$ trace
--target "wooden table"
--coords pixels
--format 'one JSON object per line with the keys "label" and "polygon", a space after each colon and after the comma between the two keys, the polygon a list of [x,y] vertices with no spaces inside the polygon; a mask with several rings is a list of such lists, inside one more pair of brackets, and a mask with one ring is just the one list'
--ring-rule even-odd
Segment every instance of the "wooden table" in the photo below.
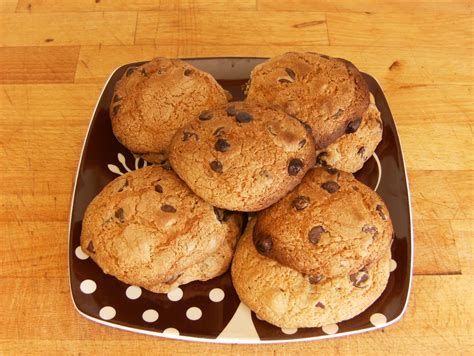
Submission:
{"label": "wooden table", "polygon": [[[468,0],[449,1],[359,0],[343,4],[338,1],[270,0],[214,1],[206,0],[159,1],[93,0],[0,0],[0,233],[0,354],[118,354],[123,352],[164,354],[297,353],[473,353],[473,190],[473,110],[473,2]],[[272,56],[289,50],[302,51],[309,50],[347,58],[379,80],[384,89],[399,129],[410,180],[415,226],[415,277],[408,310],[401,322],[380,331],[327,341],[265,346],[216,345],[171,341],[112,329],[87,321],[74,310],[69,294],[67,268],[68,216],[73,180],[90,116],[105,79],[114,68],[126,62],[150,59],[154,56],[187,57],[210,56]]]}

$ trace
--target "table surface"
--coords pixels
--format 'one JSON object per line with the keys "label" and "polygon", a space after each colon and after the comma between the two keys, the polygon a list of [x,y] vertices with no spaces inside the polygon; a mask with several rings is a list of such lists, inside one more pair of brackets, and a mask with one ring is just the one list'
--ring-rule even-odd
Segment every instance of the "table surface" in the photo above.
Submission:
{"label": "table surface", "polygon": [[[473,335],[473,164],[473,1],[358,0],[345,3],[328,0],[224,0],[139,1],[113,0],[0,0],[0,301],[1,309],[0,354],[93,354],[97,353],[116,354],[121,352],[170,354],[291,353],[463,353],[474,352]],[[383,87],[397,124],[405,155],[411,189],[415,234],[415,259],[413,287],[408,310],[402,321],[383,330],[332,340],[281,345],[218,345],[173,341],[116,330],[87,321],[74,310],[69,293],[67,267],[68,217],[73,181],[83,141],[94,106],[105,80],[114,68],[127,62],[151,59],[155,56],[184,57],[217,56],[273,56],[290,50],[319,52],[350,59],[361,69],[377,78]]]}

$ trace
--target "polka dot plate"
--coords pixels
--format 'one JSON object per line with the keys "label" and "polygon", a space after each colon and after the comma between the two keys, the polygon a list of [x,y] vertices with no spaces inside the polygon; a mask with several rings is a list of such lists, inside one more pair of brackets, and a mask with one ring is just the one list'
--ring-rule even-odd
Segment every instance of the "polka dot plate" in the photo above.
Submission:
{"label": "polka dot plate", "polygon": [[[355,176],[360,180],[377,191],[386,203],[393,221],[396,236],[392,246],[391,273],[387,288],[377,301],[364,312],[353,319],[319,328],[282,329],[262,321],[241,302],[233,288],[229,272],[219,277],[206,282],[193,282],[182,286],[166,294],[156,294],[135,286],[127,285],[104,273],[81,249],[79,245],[83,215],[88,204],[103,187],[118,175],[147,165],[148,163],[132,155],[113,137],[108,110],[115,83],[129,67],[142,64],[132,63],[120,67],[112,73],[99,98],[87,133],[78,168],[72,201],[69,236],[69,265],[71,293],[76,310],[85,317],[102,324],[126,330],[163,337],[196,341],[228,343],[266,343],[314,340],[363,332],[385,327],[399,320],[406,309],[410,292],[413,263],[413,235],[409,192],[402,152],[394,121],[381,88],[373,77],[363,74],[382,116],[384,128],[383,138],[374,155]],[[260,58],[202,58],[204,59],[185,59],[195,66],[213,74],[223,87],[232,93],[235,101],[244,98],[242,90],[253,67],[266,59]]]}

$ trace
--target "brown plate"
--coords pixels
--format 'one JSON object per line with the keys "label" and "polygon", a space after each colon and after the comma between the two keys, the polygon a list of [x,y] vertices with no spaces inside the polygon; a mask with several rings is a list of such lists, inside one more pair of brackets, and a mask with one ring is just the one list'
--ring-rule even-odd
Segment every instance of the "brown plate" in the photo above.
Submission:
{"label": "brown plate", "polygon": [[[108,80],[99,98],[87,133],[78,168],[71,206],[69,237],[69,265],[71,294],[75,307],[81,315],[100,323],[122,329],[153,335],[186,340],[229,343],[265,343],[310,340],[346,335],[382,328],[400,320],[406,309],[410,292],[413,263],[413,237],[409,191],[402,152],[394,121],[381,88],[375,79],[368,75],[364,75],[381,113],[384,127],[383,138],[374,155],[355,176],[377,191],[386,203],[391,215],[396,236],[392,246],[391,274],[386,289],[377,301],[365,311],[353,319],[319,328],[281,329],[258,319],[239,299],[231,283],[230,272],[206,282],[194,282],[184,285],[168,294],[155,294],[141,288],[127,285],[104,273],[80,248],[80,238],[83,215],[88,204],[106,184],[124,172],[142,167],[148,163],[135,157],[117,141],[112,133],[108,109],[113,93],[114,85],[129,67],[143,64],[139,62],[125,65],[114,71]],[[246,82],[253,67],[266,59],[260,58],[205,58],[201,59],[184,59],[191,64],[212,74],[222,86],[233,94],[234,100],[243,99],[242,85]]]}

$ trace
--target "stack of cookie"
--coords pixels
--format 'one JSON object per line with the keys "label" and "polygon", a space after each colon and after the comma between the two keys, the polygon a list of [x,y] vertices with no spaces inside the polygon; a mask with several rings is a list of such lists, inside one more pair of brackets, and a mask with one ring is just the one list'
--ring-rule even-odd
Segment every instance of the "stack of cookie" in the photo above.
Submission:
{"label": "stack of cookie", "polygon": [[[372,154],[381,139],[382,127],[380,116],[361,74],[350,62],[312,53],[288,53],[258,65],[253,71],[247,87],[247,99],[242,102],[228,102],[229,96],[210,75],[180,60],[157,58],[139,67],[129,69],[117,84],[110,108],[113,132],[119,141],[132,152],[156,164],[127,174],[109,183],[87,208],[83,222],[81,246],[104,271],[127,283],[162,293],[194,280],[205,281],[226,272],[233,258],[232,276],[235,288],[241,299],[263,319],[281,327],[313,327],[348,319],[363,311],[381,294],[387,282],[392,228],[387,209],[379,196],[352,176]],[[233,257],[235,247],[247,220],[245,212],[257,212],[246,228]]]}

